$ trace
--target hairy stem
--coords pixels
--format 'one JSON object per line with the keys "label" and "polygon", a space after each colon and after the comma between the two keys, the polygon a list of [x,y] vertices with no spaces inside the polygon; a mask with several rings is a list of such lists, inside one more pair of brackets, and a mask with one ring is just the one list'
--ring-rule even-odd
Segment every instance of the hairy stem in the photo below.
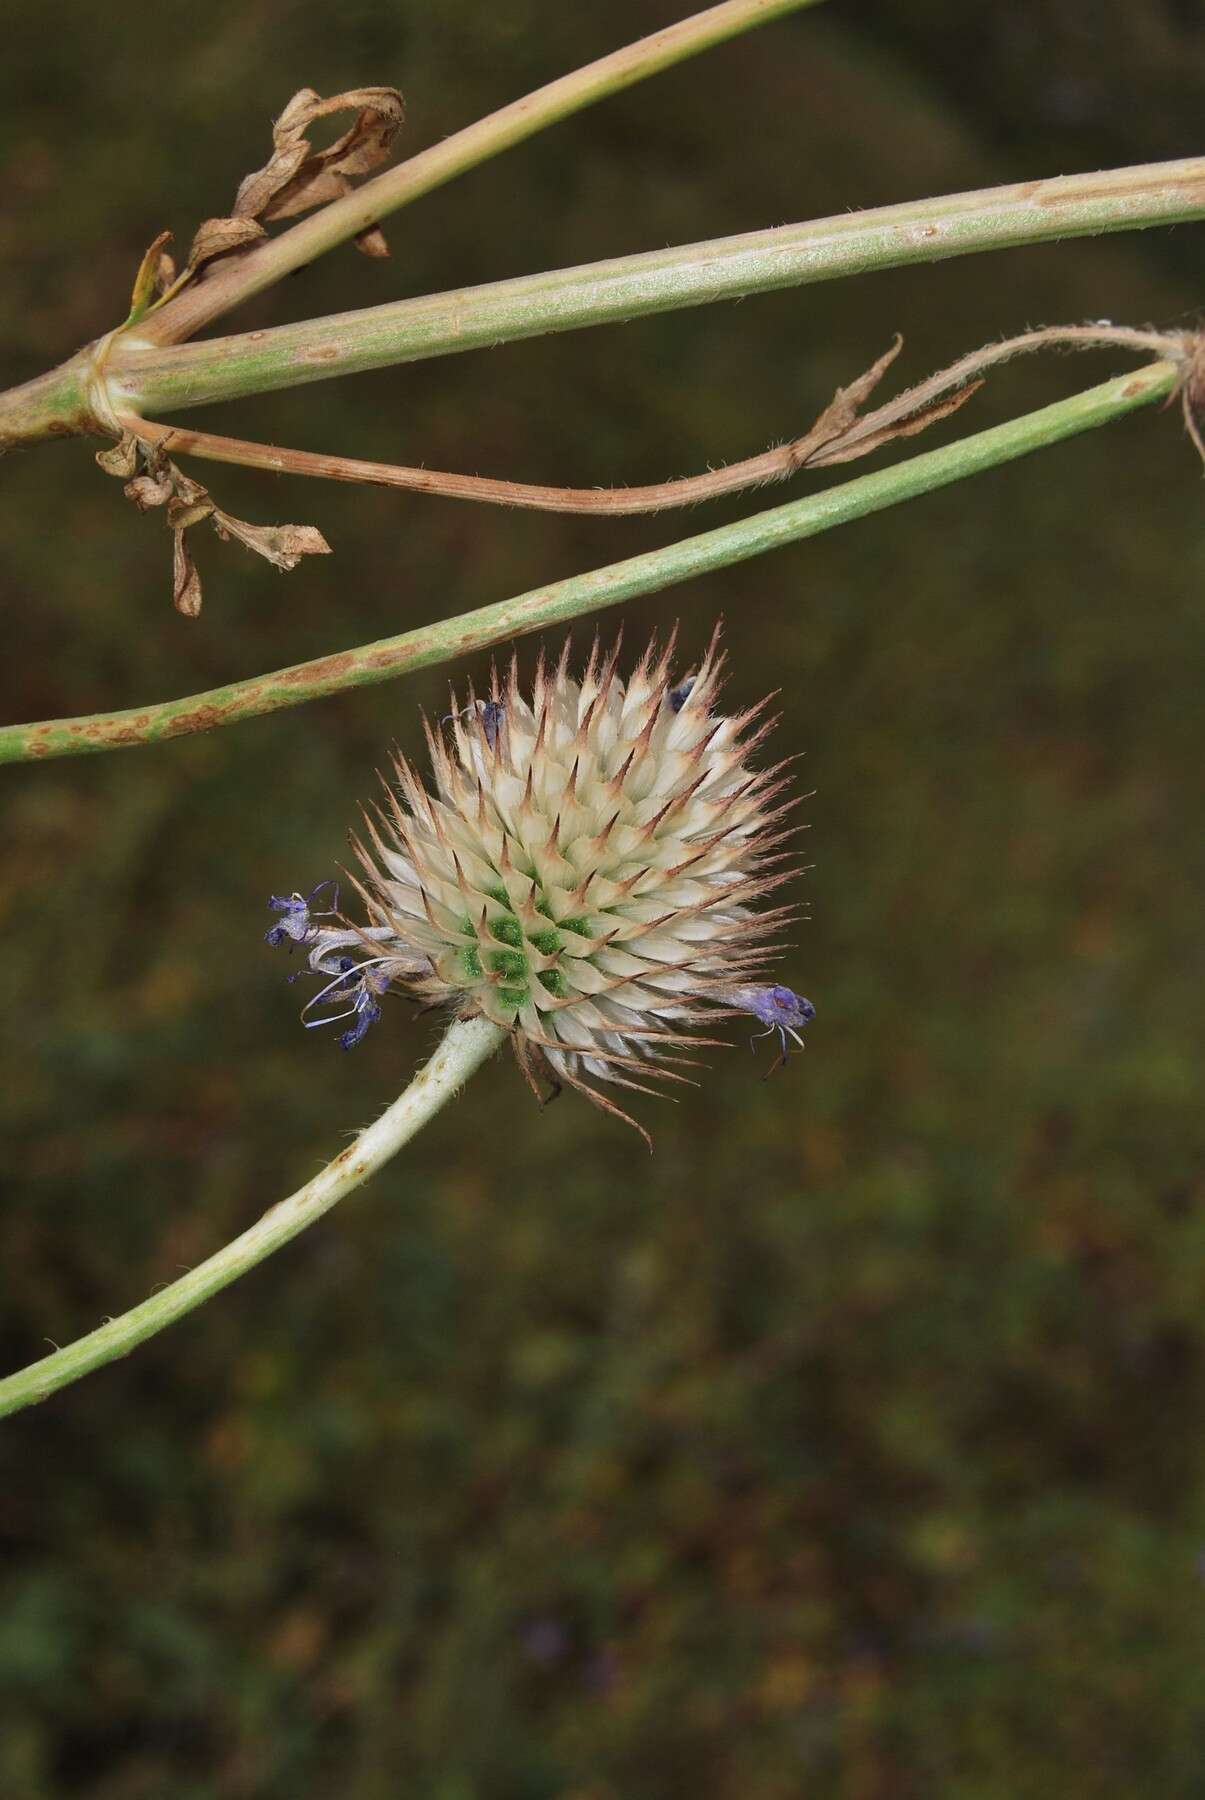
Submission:
{"label": "hairy stem", "polygon": [[184,1276],[115,1319],[0,1382],[0,1417],[41,1401],[99,1367],[125,1355],[243,1275],[314,1222],[383,1166],[454,1094],[503,1041],[503,1030],[482,1018],[452,1024],[438,1050],[397,1100],[321,1171],[294,1194],[272,1207],[255,1225]]}
{"label": "hairy stem", "polygon": [[412,201],[560,120],[702,51],[817,0],[725,0],[721,3],[627,46],[550,83],[385,172],[275,238],[219,265],[148,319],[143,335],[159,344],[179,343],[235,306]]}
{"label": "hairy stem", "polygon": [[464,614],[350,650],[189,697],[139,708],[0,728],[0,763],[75,754],[154,742],[244,720],[354,687],[389,679],[649,593],[656,592],[889,507],[1114,420],[1135,409],[1172,396],[1185,376],[1183,362],[1161,360],[1013,421],[838,486],[656,550]]}
{"label": "hairy stem", "polygon": [[809,463],[810,434],[739,462],[723,465],[699,475],[634,487],[590,488],[561,487],[476,476],[422,467],[395,465],[266,445],[123,416],[120,422],[137,437],[171,456],[194,456],[206,460],[286,474],[378,486],[413,493],[547,512],[615,516],[641,514],[691,505],[791,476]]}
{"label": "hairy stem", "polygon": [[[1125,347],[1187,361],[1196,342],[1188,332],[1164,333],[1103,325],[1042,328],[983,347],[870,412],[836,422],[829,419],[844,390],[805,434],[759,454],[709,469],[704,474],[634,487],[580,488],[528,483],[309,452],[156,423],[127,414],[116,419],[125,432],[169,456],[183,455],[277,473],[377,486],[426,495],[549,512],[614,516],[640,514],[696,504],[754,487],[783,481],[802,470],[851,461],[897,436],[912,435],[953,411],[981,384],[976,378],[993,365],[1045,348]],[[868,393],[903,344],[900,337],[869,373]],[[941,398],[961,388],[955,401]]]}
{"label": "hairy stem", "polygon": [[202,405],[391,365],[896,266],[1065,237],[1171,223],[1205,216],[1205,158],[1039,181],[906,204],[610,260],[174,348],[151,346],[137,330],[115,341],[107,366],[107,387],[114,412],[146,414]]}

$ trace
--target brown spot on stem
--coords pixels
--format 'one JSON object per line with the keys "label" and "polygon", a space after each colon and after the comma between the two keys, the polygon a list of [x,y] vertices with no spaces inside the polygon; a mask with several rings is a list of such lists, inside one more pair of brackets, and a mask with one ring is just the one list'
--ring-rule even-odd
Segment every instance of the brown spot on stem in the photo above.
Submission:
{"label": "brown spot on stem", "polygon": [[338,679],[352,670],[356,661],[355,652],[347,651],[280,672],[274,679],[281,684],[293,686]]}
{"label": "brown spot on stem", "polygon": [[85,735],[99,742],[120,746],[142,742],[142,734],[138,728],[130,724],[120,725],[114,724],[108,725],[103,721],[99,721],[87,729]]}
{"label": "brown spot on stem", "polygon": [[171,737],[214,729],[224,723],[232,708],[207,704],[178,715],[169,721],[165,729],[165,735]]}
{"label": "brown spot on stem", "polygon": [[402,666],[430,650],[430,646],[425,644],[416,645],[410,644],[405,649],[395,648],[378,650],[363,658],[363,667],[375,669],[385,669]]}

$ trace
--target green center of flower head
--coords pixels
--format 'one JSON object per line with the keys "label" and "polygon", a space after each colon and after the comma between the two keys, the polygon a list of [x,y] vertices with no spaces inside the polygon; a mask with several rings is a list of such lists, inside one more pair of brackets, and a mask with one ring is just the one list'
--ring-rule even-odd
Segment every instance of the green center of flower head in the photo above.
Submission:
{"label": "green center of flower head", "polygon": [[[517,1012],[529,999],[532,974],[548,994],[557,999],[567,998],[570,989],[563,971],[557,966],[533,971],[527,950],[528,945],[543,958],[559,957],[562,945],[561,933],[552,922],[524,932],[506,888],[499,883],[484,892],[506,911],[486,923],[484,931],[466,913],[460,922],[462,935],[476,940],[462,948],[459,961],[468,985],[492,978],[499,1003]],[[591,927],[586,919],[569,919],[561,928],[589,937]],[[552,907],[542,892],[533,902],[535,911],[551,922]]]}

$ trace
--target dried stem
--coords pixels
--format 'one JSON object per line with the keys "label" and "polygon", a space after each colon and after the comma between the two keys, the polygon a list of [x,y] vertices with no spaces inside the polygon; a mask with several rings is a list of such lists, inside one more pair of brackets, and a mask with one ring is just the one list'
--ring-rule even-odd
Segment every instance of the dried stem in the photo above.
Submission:
{"label": "dried stem", "polygon": [[384,1113],[302,1188],[270,1209],[254,1226],[176,1281],[117,1318],[0,1382],[0,1418],[42,1400],[97,1368],[123,1356],[232,1283],[310,1225],[383,1166],[446,1103],[503,1041],[502,1029],[482,1018],[452,1024],[437,1052]]}
{"label": "dried stem", "polygon": [[1166,224],[1205,216],[1205,157],[1059,178],[948,196],[610,260],[168,349],[150,344],[139,330],[124,334],[114,343],[106,369],[112,410],[142,416],[302,385],[323,379],[483,347],[860,273],[1064,237]]}
{"label": "dried stem", "polygon": [[[642,514],[694,504],[787,479],[805,468],[821,468],[851,461],[902,435],[912,435],[959,407],[979,383],[976,378],[993,364],[1050,347],[1091,348],[1118,346],[1179,358],[1194,341],[1190,333],[1167,334],[1102,325],[1041,328],[975,351],[881,406],[835,429],[829,408],[805,434],[762,453],[694,476],[632,487],[581,488],[525,483],[297,450],[151,422],[127,414],[117,419],[123,430],[167,455],[192,455],[205,460],[285,474],[372,485],[433,496],[549,512],[614,516]],[[897,343],[869,372],[876,382],[902,345]],[[954,401],[938,402],[953,390],[961,390]]]}
{"label": "dried stem", "polygon": [[527,594],[347,651],[183,699],[135,709],[0,728],[0,762],[76,754],[153,742],[217,727],[450,660],[472,651],[681,583],[889,507],[1117,419],[1136,408],[1173,396],[1185,376],[1183,361],[1162,360],[1013,421],[844,484],[625,561],[533,590]]}
{"label": "dried stem", "polygon": [[[466,500],[563,513],[629,515],[692,504],[786,478],[806,467],[853,460],[897,436],[912,435],[959,407],[974,389],[966,386],[956,398],[918,410],[891,403],[892,427],[875,426],[879,412],[860,418],[856,406],[875,387],[903,344],[898,335],[893,346],[850,386],[841,390],[805,435],[763,453],[698,475],[644,486],[595,489],[553,487],[316,454],[161,425],[124,415],[118,422],[129,439],[150,445],[158,454],[192,454],[206,459],[286,473],[377,485]],[[853,426],[862,427],[853,442]]]}
{"label": "dried stem", "polygon": [[427,495],[548,512],[615,515],[647,513],[702,501],[789,476],[804,465],[807,437],[701,475],[634,487],[576,488],[527,483],[303,451],[158,424],[125,415],[121,422],[128,431],[171,455],[189,455],[216,462],[286,474],[371,485]]}
{"label": "dried stem", "polygon": [[147,320],[142,335],[159,345],[177,343],[328,250],[355,237],[396,210],[560,120],[704,50],[817,0],[727,0],[633,43],[540,88],[378,176],[277,237],[217,266]]}

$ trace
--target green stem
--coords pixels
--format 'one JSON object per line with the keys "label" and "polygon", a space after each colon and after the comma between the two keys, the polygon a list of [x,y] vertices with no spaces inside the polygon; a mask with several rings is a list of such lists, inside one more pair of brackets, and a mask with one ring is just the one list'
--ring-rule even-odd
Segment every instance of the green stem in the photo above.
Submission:
{"label": "green stem", "polygon": [[1059,178],[933,199],[630,256],[193,344],[161,348],[137,330],[116,340],[107,364],[107,384],[114,412],[153,413],[197,406],[405,362],[897,266],[1061,238],[1178,222],[1205,217],[1205,158]]}
{"label": "green stem", "polygon": [[291,1196],[275,1205],[251,1228],[188,1273],[134,1308],[63,1348],[0,1381],[0,1418],[40,1401],[104,1364],[122,1357],[240,1277],[305,1229],[378,1170],[449,1100],[469,1076],[497,1049],[506,1034],[483,1017],[452,1024],[437,1052],[387,1110],[311,1180]]}
{"label": "green stem", "polygon": [[0,763],[76,754],[159,741],[255,717],[353,687],[382,681],[690,580],[916,497],[1101,425],[1174,393],[1184,374],[1182,363],[1161,360],[1023,417],[855,480],[650,552],[476,610],[350,650],[178,700],[132,709],[0,728]]}
{"label": "green stem", "polygon": [[57,437],[100,433],[103,428],[93,413],[90,385],[94,372],[92,353],[96,346],[87,346],[60,366],[16,387],[0,393],[0,454]]}
{"label": "green stem", "polygon": [[149,319],[143,335],[159,344],[180,342],[246,299],[412,201],[562,119],[702,51],[817,0],[725,0],[721,3],[623,48],[542,87],[380,175],[268,242],[211,270],[203,281],[191,286]]}

